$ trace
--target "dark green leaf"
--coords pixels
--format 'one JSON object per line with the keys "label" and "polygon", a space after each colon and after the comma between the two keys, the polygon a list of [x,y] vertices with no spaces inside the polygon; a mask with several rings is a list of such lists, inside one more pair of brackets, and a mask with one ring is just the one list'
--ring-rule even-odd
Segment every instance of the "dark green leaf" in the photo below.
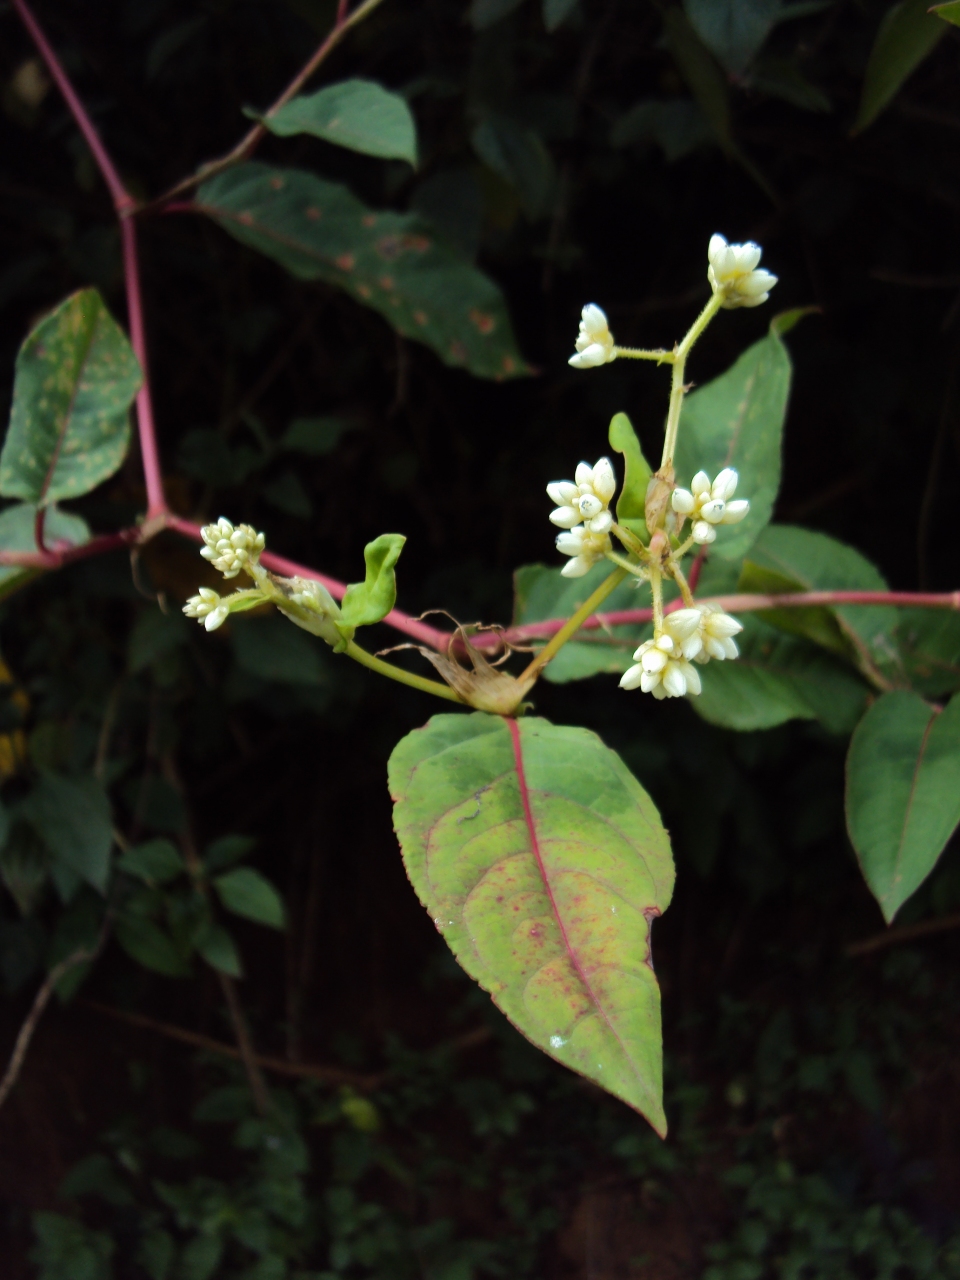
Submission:
{"label": "dark green leaf", "polygon": [[351,627],[370,625],[380,621],[394,607],[396,600],[395,566],[406,540],[401,534],[384,534],[366,545],[364,552],[366,571],[364,583],[348,585],[341,605],[344,622]]}
{"label": "dark green leaf", "polygon": [[[4,838],[0,850],[0,878],[16,903],[21,915],[26,916],[31,913],[39,898],[48,876],[49,855],[43,842],[32,828],[24,823],[17,823],[11,834],[4,830]],[[7,817],[4,809],[4,825],[7,826]]]}
{"label": "dark green leaf", "polygon": [[[107,908],[102,897],[83,885],[58,917],[46,954],[46,963],[48,971],[64,960],[75,955],[81,949],[93,956],[101,937]],[[92,967],[93,959],[75,965],[64,974],[57,984],[57,993],[61,1000],[68,1001],[82,984]]]}
{"label": "dark green leaf", "polygon": [[38,324],[25,341],[17,357],[11,424],[0,457],[0,494],[44,505],[89,492],[118,469],[129,445],[129,408],[142,382],[140,368],[125,336],[112,319],[95,288],[75,293]]}
{"label": "dark green leaf", "polygon": [[858,112],[853,131],[862,131],[884,110],[908,78],[946,32],[947,26],[929,13],[929,0],[902,0],[888,9],[879,27],[867,65]]}
{"label": "dark green leaf", "polygon": [[[887,583],[873,565],[856,550],[824,534],[794,526],[770,525],[760,535],[742,569],[741,588],[749,591],[776,592],[823,590],[887,591]],[[895,666],[899,663],[896,642],[897,610],[885,605],[843,605],[832,608],[787,608],[764,612],[763,618],[789,633],[803,635],[840,654],[852,651],[866,668]]]}
{"label": "dark green leaf", "polygon": [[148,918],[139,915],[135,916],[122,916],[116,921],[115,931],[118,942],[133,959],[146,968],[170,977],[183,977],[189,974],[189,966],[172,940],[158,924]]}
{"label": "dark green leaf", "polygon": [[29,1257],[40,1269],[41,1280],[112,1280],[113,1273],[110,1261],[116,1245],[107,1233],[90,1229],[81,1223],[56,1213],[43,1211],[33,1214],[32,1223],[37,1242]]}
{"label": "dark green leaf", "polygon": [[898,609],[897,638],[905,672],[914,688],[924,696],[939,697],[960,689],[960,613],[953,610],[922,608]]}
{"label": "dark green leaf", "polygon": [[190,634],[189,624],[180,611],[164,613],[156,607],[146,609],[139,614],[128,639],[128,667],[133,674],[139,672],[185,642]]}
{"label": "dark green leaf", "polygon": [[[0,551],[38,551],[35,534],[37,506],[32,503],[11,505],[0,513]],[[55,549],[81,545],[90,540],[89,526],[81,517],[61,511],[54,505],[46,509],[44,532],[44,545]],[[3,564],[0,568],[0,599],[34,576],[37,571]]]}
{"label": "dark green leaf", "polygon": [[866,880],[888,922],[929,875],[960,819],[960,698],[954,698],[941,713],[913,692],[901,690],[885,694],[872,705],[853,735],[847,763],[847,825]]}
{"label": "dark green leaf", "polygon": [[284,909],[282,900],[274,887],[258,872],[250,868],[239,868],[214,878],[213,882],[224,906],[230,912],[277,929],[284,929]]}
{"label": "dark green leaf", "polygon": [[676,454],[677,483],[688,488],[694,474],[701,469],[713,477],[725,466],[735,467],[740,477],[736,496],[750,499],[750,513],[738,524],[720,528],[710,555],[735,562],[742,559],[771,517],[780,482],[782,433],[790,390],[791,366],[789,355],[779,337],[772,332],[745,351],[725,373],[691,393],[685,401]]}
{"label": "dark green leaf", "polygon": [[210,1280],[220,1264],[225,1245],[219,1235],[198,1235],[189,1241],[183,1249],[180,1261],[178,1280]]}
{"label": "dark green leaf", "polygon": [[611,448],[623,456],[624,475],[616,508],[618,522],[623,523],[644,541],[648,540],[644,515],[647,488],[653,471],[645,458],[629,417],[624,413],[617,413],[611,420],[608,437]]}
{"label": "dark green leaf", "polygon": [[736,639],[742,655],[737,660],[712,661],[701,669],[702,695],[690,700],[695,710],[708,722],[740,731],[766,729],[794,718],[819,720],[828,731],[839,734],[851,732],[862,714],[868,695],[868,687],[845,665],[803,640],[786,636],[749,613],[741,617],[745,630]]}
{"label": "dark green leaf", "polygon": [[219,837],[207,847],[202,860],[209,871],[219,870],[247,856],[256,846],[256,840],[252,837],[236,834],[230,834]]}
{"label": "dark green leaf", "polygon": [[510,117],[501,115],[490,115],[477,125],[471,139],[475,151],[483,162],[515,189],[525,212],[533,219],[549,213],[556,187],[556,173],[553,161],[539,134]]}
{"label": "dark green leaf", "polygon": [[324,181],[310,173],[249,163],[228,171],[200,186],[197,205],[240,241],[273,258],[298,279],[322,279],[342,287],[363,304],[378,310],[401,335],[429,344],[449,365],[462,366],[478,376],[500,379],[529,373],[517,349],[501,292],[491,280],[465,262],[459,254],[436,241],[431,227],[415,215],[371,211],[342,186]]}
{"label": "dark green leaf", "polygon": [[817,112],[828,112],[832,110],[832,104],[822,89],[808,80],[793,59],[766,57],[758,60],[750,76],[751,87],[786,101],[801,109]]}
{"label": "dark green leaf", "polygon": [[313,511],[311,500],[300,478],[295,472],[287,470],[263,486],[262,492],[265,499],[272,505],[288,514],[301,519],[309,519]]}
{"label": "dark green leaf", "polygon": [[509,1019],[546,1053],[628,1102],[664,1134],[659,994],[650,959],[650,923],[668,905],[674,877],[669,842],[652,802],[615,753],[587,730],[555,726],[535,717],[510,722],[496,715],[440,715],[402,740],[390,757],[389,778],[397,831],[408,874],[424,906],[462,965],[490,994]]}
{"label": "dark green leaf", "polygon": [[203,933],[197,943],[197,950],[203,959],[215,969],[235,978],[241,978],[243,974],[243,966],[239,952],[234,941],[226,929],[217,924],[211,924],[207,931]]}
{"label": "dark green leaf", "polygon": [[417,143],[415,122],[405,99],[370,80],[355,78],[326,86],[312,95],[294,97],[272,115],[263,118],[263,123],[272,133],[282,136],[306,133],[355,151],[376,157],[406,160],[413,166],[417,161]]}
{"label": "dark green leaf", "polygon": [[285,450],[304,453],[313,456],[323,456],[333,451],[344,434],[354,428],[355,424],[348,419],[331,415],[296,418],[290,425],[280,441],[280,447]]}
{"label": "dark green leaf", "polygon": [[481,30],[499,21],[519,6],[524,0],[471,0],[469,13],[471,24],[475,30]]}
{"label": "dark green leaf", "polygon": [[108,879],[112,833],[110,802],[101,785],[93,777],[71,778],[48,772],[42,774],[38,784],[24,802],[21,812],[43,839],[54,862],[58,862],[105,894]]}
{"label": "dark green leaf", "polygon": [[623,147],[639,143],[654,142],[661,148],[668,163],[680,159],[706,142],[715,141],[715,135],[697,102],[682,98],[662,100],[648,100],[639,102],[616,121],[611,130],[610,139],[612,147]]}
{"label": "dark green leaf", "polygon": [[263,680],[320,687],[326,684],[328,679],[320,647],[316,641],[278,615],[237,619],[232,625],[231,636],[239,665],[246,671]]}
{"label": "dark green leaf", "polygon": [[134,1198],[129,1188],[119,1175],[116,1165],[104,1154],[93,1154],[82,1160],[71,1169],[60,1185],[58,1192],[59,1198],[74,1199],[81,1196],[94,1195],[113,1205],[122,1206],[133,1204]]}
{"label": "dark green leaf", "polygon": [[547,32],[554,32],[573,12],[579,0],[543,0],[543,19]]}
{"label": "dark green leaf", "polygon": [[681,9],[672,5],[664,12],[664,31],[668,47],[679,69],[710,126],[717,141],[728,154],[733,154],[736,149],[733,139],[727,83],[720,69]]}
{"label": "dark green leaf", "polygon": [[173,1238],[168,1231],[158,1228],[144,1232],[137,1254],[137,1262],[152,1280],[170,1280],[176,1249]]}
{"label": "dark green leaf", "polygon": [[119,869],[142,880],[149,885],[163,884],[175,878],[184,872],[185,866],[181,855],[171,841],[159,838],[132,847],[117,860]]}
{"label": "dark green leaf", "polygon": [[731,74],[740,75],[763,44],[780,17],[782,0],[684,0],[684,8],[688,18],[701,39]]}

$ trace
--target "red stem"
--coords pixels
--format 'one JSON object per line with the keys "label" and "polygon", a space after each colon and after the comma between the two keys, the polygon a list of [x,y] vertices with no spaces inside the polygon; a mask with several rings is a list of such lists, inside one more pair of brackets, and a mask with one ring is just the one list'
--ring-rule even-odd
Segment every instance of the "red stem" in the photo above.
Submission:
{"label": "red stem", "polygon": [[163,489],[148,373],[147,354],[135,223],[131,219],[137,205],[125,187],[91,118],[72,85],[59,59],[25,0],[13,0],[13,4],[62,94],[95,160],[109,190],[120,225],[131,344],[143,371],[143,385],[136,399],[138,430],[148,501],[147,520],[165,513],[167,509]]}

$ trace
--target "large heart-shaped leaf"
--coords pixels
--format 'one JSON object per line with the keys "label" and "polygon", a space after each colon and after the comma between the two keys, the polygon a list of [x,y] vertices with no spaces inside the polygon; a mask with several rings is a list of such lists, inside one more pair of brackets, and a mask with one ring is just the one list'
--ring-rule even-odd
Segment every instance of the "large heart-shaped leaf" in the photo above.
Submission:
{"label": "large heart-shaped leaf", "polygon": [[248,162],[217,176],[199,187],[197,205],[237,239],[272,258],[293,275],[306,280],[321,279],[345,289],[362,304],[376,309],[400,334],[429,345],[447,364],[464,367],[479,376],[503,380],[530,372],[517,349],[503,297],[496,284],[436,239],[432,226],[414,214],[374,211],[361,203],[345,186],[324,181],[308,172]]}
{"label": "large heart-shaped leaf", "polygon": [[294,97],[272,115],[263,118],[263,123],[273,134],[284,136],[306,133],[358,152],[381,158],[403,159],[415,166],[417,159],[416,127],[406,100],[370,80],[355,78],[326,86],[314,94]]}
{"label": "large heart-shaped leaf", "polygon": [[788,353],[773,325],[769,334],[745,351],[728,371],[691,393],[685,401],[676,454],[676,467],[679,483],[686,487],[699,469],[713,476],[724,467],[735,467],[740,477],[736,496],[750,499],[749,515],[737,525],[720,528],[716,542],[711,547],[711,556],[732,560],[741,560],[770,519],[780,483],[782,434],[791,383],[791,364]]}
{"label": "large heart-shaped leaf", "polygon": [[129,408],[140,387],[143,377],[129,342],[109,314],[97,289],[85,289],[68,298],[34,328],[17,356],[11,424],[0,457],[0,494],[43,505],[88,493],[120,467],[129,443]]}
{"label": "large heart-shaped leaf", "polygon": [[888,922],[929,875],[960,819],[960,698],[956,697],[941,712],[910,691],[900,690],[885,694],[874,703],[854,733],[848,757],[846,807],[848,828],[866,880]]}
{"label": "large heart-shaped leaf", "polygon": [[437,716],[399,742],[390,759],[389,775],[396,827],[408,873],[419,897],[462,965],[524,1034],[556,1060],[590,1078],[641,1112],[660,1134],[664,1133],[659,989],[651,966],[650,923],[669,903],[674,874],[668,838],[652,802],[615,753],[585,729],[555,726],[539,718],[512,720],[482,714]]}

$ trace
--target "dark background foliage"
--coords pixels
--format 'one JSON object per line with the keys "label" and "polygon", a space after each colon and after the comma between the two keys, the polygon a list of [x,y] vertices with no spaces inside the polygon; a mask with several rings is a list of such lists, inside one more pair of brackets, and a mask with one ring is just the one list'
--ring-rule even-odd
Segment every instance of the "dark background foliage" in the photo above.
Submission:
{"label": "dark background foliage", "polygon": [[[536,690],[538,712],[598,729],[652,791],[676,840],[679,892],[654,936],[665,1009],[671,1137],[663,1148],[628,1111],[527,1050],[456,969],[405,880],[391,828],[384,764],[394,742],[435,708],[320,653],[308,674],[286,667],[267,619],[252,646],[176,623],[176,607],[205,577],[194,548],[163,534],[134,566],[122,555],[72,568],[9,599],[0,620],[3,657],[30,700],[25,724],[32,762],[90,766],[109,713],[119,822],[127,834],[211,840],[229,831],[256,837],[255,864],[284,890],[291,925],[285,934],[241,927],[242,999],[261,1053],[358,1072],[359,1094],[319,1085],[292,1103],[309,1133],[311,1172],[257,1168],[258,1187],[295,1174],[323,1224],[286,1255],[315,1275],[608,1277],[772,1274],[791,1248],[867,1275],[949,1240],[959,1208],[955,934],[852,959],[844,947],[881,929],[881,918],[858,874],[842,821],[843,744],[804,724],[740,737],[704,726],[688,708],[619,694],[612,679]],[[665,43],[657,4],[582,0],[552,34],[531,0],[478,30],[461,0],[388,0],[325,66],[324,80],[361,73],[407,95],[420,130],[420,169],[356,156],[311,139],[266,140],[259,155],[340,178],[372,206],[422,210],[503,286],[532,377],[495,385],[448,368],[332,287],[296,282],[198,217],[172,212],[143,219],[142,250],[151,360],[169,497],[181,514],[250,520],[275,550],[345,579],[356,578],[365,541],[390,528],[407,533],[398,602],[410,612],[442,606],[462,620],[509,621],[513,567],[554,556],[544,483],[603,453],[610,414],[625,408],[653,454],[665,407],[665,371],[621,363],[586,375],[566,367],[582,303],[599,301],[622,343],[670,346],[706,299],[705,246],[712,231],[758,240],[779,280],[774,305],[819,307],[788,338],[796,367],[778,515],[855,543],[901,588],[955,588],[960,267],[954,246],[960,195],[960,44],[952,28],[876,124],[851,137],[867,57],[884,5],[836,0],[775,26],[754,69],[727,78],[740,161],[715,144]],[[0,1115],[0,1275],[27,1276],[32,1210],[73,1214],[125,1247],[147,1219],[151,1179],[240,1178],[222,1127],[190,1116],[212,1088],[243,1082],[219,1059],[96,1011],[90,1001],[225,1041],[232,1037],[211,972],[180,980],[148,974],[112,946],[72,1002],[49,1012],[17,1092]],[[245,105],[263,109],[306,58],[334,17],[325,0],[45,0],[38,10],[132,189],[152,196],[238,139]],[[32,47],[10,8],[0,10],[0,226],[0,396],[8,402],[16,350],[34,319],[71,290],[94,282],[123,317],[118,238],[106,193],[57,93],[30,106],[12,85]],[[8,895],[0,905],[3,1046],[13,1042],[58,917],[52,897],[24,922]],[[542,166],[511,185],[479,160],[470,137],[492,115],[531,132]],[[722,315],[696,352],[691,375],[706,382],[767,328],[768,309]],[[120,527],[144,505],[136,460],[79,506],[95,528]],[[128,1173],[139,1210],[118,1195],[57,1194],[67,1170],[94,1151]],[[953,852],[902,920],[960,906]],[[292,420],[329,415],[328,450],[312,457],[279,447]],[[770,91],[773,65],[803,75],[809,110]],[[633,107],[667,103],[652,126],[623,123]],[[245,1103],[232,1094],[217,1116],[243,1124]],[[947,1252],[925,1274],[953,1274]],[[174,612],[158,624],[157,592]],[[122,1260],[118,1275],[149,1274]]]}

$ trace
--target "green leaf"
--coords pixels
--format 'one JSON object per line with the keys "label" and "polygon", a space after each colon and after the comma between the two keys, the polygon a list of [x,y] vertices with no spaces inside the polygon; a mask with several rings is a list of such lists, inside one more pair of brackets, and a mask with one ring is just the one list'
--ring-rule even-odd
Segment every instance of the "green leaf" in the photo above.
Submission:
{"label": "green leaf", "polygon": [[256,841],[253,837],[236,834],[227,834],[216,839],[207,848],[203,856],[204,863],[209,871],[219,870],[247,856],[256,846]]}
{"label": "green leaf", "polygon": [[948,0],[948,2],[935,5],[930,8],[929,12],[949,23],[960,26],[960,0]]}
{"label": "green leaf", "polygon": [[501,379],[530,372],[517,350],[504,300],[498,286],[435,238],[432,226],[415,215],[369,210],[342,185],[326,182],[308,172],[249,163],[230,170],[203,184],[198,191],[198,206],[238,240],[274,259],[294,276],[306,280],[321,279],[345,289],[362,304],[374,308],[403,336],[426,343],[449,365],[464,367],[477,376]]}
{"label": "green leaf", "polygon": [[384,534],[367,544],[364,550],[366,571],[364,584],[349,584],[343,598],[341,608],[344,622],[352,628],[373,624],[383,619],[394,607],[396,600],[395,566],[406,540],[403,534]]}
{"label": "green leaf", "polygon": [[[0,512],[0,549],[7,551],[21,551],[34,552],[38,550],[35,534],[37,507],[32,503],[13,505]],[[90,538],[90,530],[85,520],[78,516],[60,511],[55,505],[45,509],[44,542],[49,548],[60,549],[85,544]],[[37,575],[37,570],[5,565],[0,567],[0,599]]]}
{"label": "green leaf", "polygon": [[960,613],[954,610],[923,608],[899,609],[896,635],[905,673],[915,690],[928,697],[941,697],[960,688]]}
{"label": "green leaf", "polygon": [[473,148],[483,162],[515,189],[526,214],[533,219],[544,215],[550,211],[556,188],[556,172],[551,155],[537,132],[508,116],[492,113],[477,125],[471,137]]}
{"label": "green leaf", "polygon": [[3,840],[0,844],[0,879],[11,894],[22,916],[29,915],[38,901],[43,888],[47,880],[49,856],[43,843],[31,827],[23,823],[17,823],[8,838],[8,820],[4,809],[4,823]]}
{"label": "green leaf", "polygon": [[543,0],[543,19],[546,30],[552,33],[573,13],[578,0]]}
{"label": "green leaf", "polygon": [[171,841],[159,838],[132,847],[117,860],[119,869],[142,880],[149,885],[164,884],[175,878],[184,872],[185,866],[181,855]]}
{"label": "green leaf", "polygon": [[241,978],[243,974],[243,966],[239,952],[233,939],[225,928],[217,924],[212,924],[197,942],[197,950],[204,960],[215,969],[235,978]]}
{"label": "green leaf", "polygon": [[320,648],[307,634],[276,614],[238,619],[232,624],[231,637],[239,666],[259,679],[294,685],[322,686],[328,683],[328,675]]}
{"label": "green leaf", "polygon": [[537,717],[514,721],[480,713],[469,715],[440,715],[399,742],[388,764],[396,827],[407,872],[421,900],[458,959],[518,1029],[553,1058],[593,1080],[641,1112],[660,1134],[664,1133],[659,992],[650,959],[650,923],[669,903],[674,874],[668,838],[651,800],[616,755],[588,730],[555,726]]}
{"label": "green leaf", "polygon": [[118,469],[126,453],[130,436],[129,408],[142,383],[141,371],[128,341],[109,314],[97,289],[85,289],[68,298],[34,328],[17,356],[11,424],[0,455],[0,494],[43,506],[89,492]]}
{"label": "green leaf", "polygon": [[135,916],[120,916],[116,922],[115,931],[117,940],[123,949],[138,963],[148,969],[170,977],[183,977],[189,975],[189,966],[183,956],[167,933],[152,920],[139,914]]}
{"label": "green leaf", "polygon": [[39,1269],[39,1280],[112,1280],[113,1272],[110,1260],[115,1250],[115,1243],[106,1232],[92,1230],[76,1220],[51,1212],[42,1211],[34,1213],[32,1223],[37,1242],[29,1256]]}
{"label": "green leaf", "polygon": [[870,708],[853,735],[847,762],[847,825],[865,877],[889,924],[901,906],[928,877],[960,819],[960,698],[955,697],[943,711],[938,711],[913,692],[901,690],[883,694]]}
{"label": "green leaf", "polygon": [[710,52],[702,42],[682,10],[676,6],[666,8],[663,18],[666,43],[682,75],[708,122],[719,145],[729,155],[735,154],[737,149],[733,139],[729,95],[725,78]]}
{"label": "green leaf", "polygon": [[224,1250],[224,1243],[220,1236],[202,1234],[194,1237],[184,1246],[180,1261],[179,1280],[210,1280],[219,1266]]}
{"label": "green leaf", "polygon": [[239,868],[214,878],[213,883],[226,910],[259,923],[278,929],[284,929],[284,910],[283,903],[276,889],[258,872],[250,868]]}
{"label": "green leaf", "polygon": [[829,732],[839,734],[850,733],[862,715],[868,694],[867,686],[844,664],[802,640],[784,635],[751,614],[740,617],[745,629],[737,638],[741,657],[731,661],[712,661],[701,669],[702,695],[689,700],[694,709],[708,722],[739,731],[750,731],[769,728],[794,718],[820,721]]}
{"label": "green leaf", "polygon": [[[514,610],[513,625],[520,626],[555,618],[568,618],[586,600],[609,573],[611,565],[600,564],[583,577],[574,579],[562,577],[559,566],[536,564],[519,567],[514,574]],[[600,630],[582,631],[562,648],[545,670],[544,677],[555,684],[585,678],[603,672],[621,674],[632,665],[634,651],[642,639],[642,624]],[[604,601],[603,612],[647,607],[650,593],[640,594],[630,581],[625,581]]]}
{"label": "green leaf", "polygon": [[471,0],[469,15],[471,24],[475,30],[481,30],[499,21],[519,6],[524,0]]}
{"label": "green leaf", "polygon": [[76,779],[46,771],[21,807],[21,813],[42,837],[54,861],[60,863],[104,894],[109,878],[110,851],[113,837],[110,802],[102,786],[91,776]]}
{"label": "green leaf", "polygon": [[714,141],[714,134],[697,102],[682,98],[661,100],[645,100],[637,103],[613,124],[609,138],[612,146],[622,147],[653,141],[661,148],[668,162],[673,162],[685,156],[706,142]]}
{"label": "green leaf", "polygon": [[155,606],[142,610],[138,616],[131,631],[128,643],[128,665],[131,673],[137,673],[186,642],[190,634],[189,623],[180,611],[165,613]]}
{"label": "green leaf", "polygon": [[751,88],[780,98],[803,110],[818,112],[830,112],[833,106],[824,91],[806,77],[794,59],[765,56],[758,60],[750,74],[749,83]]}
{"label": "green leaf", "polygon": [[684,0],[684,11],[700,38],[732,75],[739,76],[762,46],[780,17],[782,0]]}
{"label": "green leaf", "polygon": [[303,453],[312,456],[324,456],[333,451],[344,434],[354,428],[355,424],[347,418],[329,415],[310,417],[301,417],[292,421],[280,441],[280,447],[284,450]]}
{"label": "green leaf", "polygon": [[890,102],[907,79],[931,51],[939,39],[946,33],[947,27],[928,11],[930,7],[928,0],[902,0],[889,8],[880,25],[868,60],[857,117],[853,129],[854,133],[860,132],[873,122]]}
{"label": "green leaf", "polygon": [[733,561],[742,559],[770,519],[780,483],[782,434],[791,384],[791,362],[780,338],[773,331],[749,348],[725,373],[691,393],[685,400],[676,453],[678,484],[687,488],[696,472],[702,469],[712,477],[725,466],[735,467],[740,477],[736,496],[750,499],[749,515],[739,524],[719,528],[716,542],[711,545],[711,556]]}
{"label": "green leaf", "polygon": [[373,81],[354,78],[327,86],[312,95],[295,97],[270,116],[262,117],[262,123],[273,133],[283,137],[305,133],[361,153],[381,158],[406,160],[415,167],[417,160],[417,143],[415,122],[405,99]]}
{"label": "green leaf", "polygon": [[646,492],[652,473],[652,468],[645,458],[629,417],[623,412],[615,414],[610,423],[608,438],[611,448],[624,456],[624,476],[616,509],[618,523],[623,523],[644,541],[648,540],[644,516]]}
{"label": "green leaf", "polygon": [[[787,525],[770,525],[762,532],[744,565],[740,581],[741,589],[756,592],[777,592],[824,590],[887,591],[887,584],[877,569],[855,549],[822,533]],[[831,608],[787,608],[762,612],[762,618],[784,631],[805,636],[843,656],[852,650],[862,665],[888,667],[899,662],[896,643],[897,609],[883,605],[842,605]]]}

